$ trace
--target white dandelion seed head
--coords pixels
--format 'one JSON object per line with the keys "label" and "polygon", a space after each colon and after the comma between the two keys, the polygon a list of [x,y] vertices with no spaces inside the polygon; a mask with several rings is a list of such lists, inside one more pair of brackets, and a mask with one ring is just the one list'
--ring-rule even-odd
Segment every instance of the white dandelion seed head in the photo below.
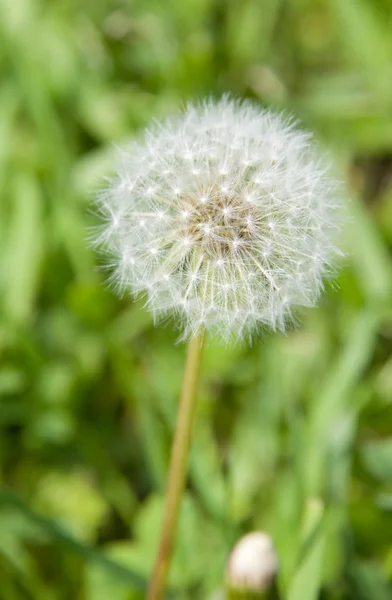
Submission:
{"label": "white dandelion seed head", "polygon": [[188,105],[183,113],[149,129],[140,140],[121,151],[116,176],[97,201],[105,223],[95,241],[115,259],[115,268],[111,277],[121,290],[147,296],[147,306],[157,318],[174,312],[186,338],[195,335],[202,326],[226,339],[251,334],[259,325],[282,329],[296,306],[314,306],[322,287],[323,277],[329,273],[336,253],[335,235],[340,219],[340,204],[334,180],[312,144],[309,134],[297,129],[293,121],[247,102],[239,102],[225,97],[217,103],[209,100],[200,105]]}
{"label": "white dandelion seed head", "polygon": [[232,588],[245,591],[260,592],[268,590],[273,581],[276,577],[279,565],[278,558],[271,537],[265,533],[260,531],[255,531],[243,536],[235,546],[232,551],[229,557],[226,568],[226,577],[228,585]]}

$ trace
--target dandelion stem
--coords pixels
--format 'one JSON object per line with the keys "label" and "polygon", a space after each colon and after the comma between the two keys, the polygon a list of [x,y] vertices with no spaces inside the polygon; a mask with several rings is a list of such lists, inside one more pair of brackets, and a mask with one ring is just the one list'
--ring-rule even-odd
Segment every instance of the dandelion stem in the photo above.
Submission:
{"label": "dandelion stem", "polygon": [[226,591],[227,595],[227,600],[268,600],[268,593],[265,591],[254,592],[243,590],[244,591],[234,589],[229,587]]}
{"label": "dandelion stem", "polygon": [[196,398],[204,341],[204,332],[201,332],[190,341],[188,349],[176,428],[172,448],[163,521],[160,543],[147,595],[147,600],[161,600],[165,589],[176,532],[182,498],[185,485],[191,438],[196,406]]}

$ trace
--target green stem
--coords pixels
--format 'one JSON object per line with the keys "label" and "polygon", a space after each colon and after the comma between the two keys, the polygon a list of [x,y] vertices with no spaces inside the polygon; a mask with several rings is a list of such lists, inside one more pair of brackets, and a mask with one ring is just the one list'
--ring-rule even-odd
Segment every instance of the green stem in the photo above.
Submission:
{"label": "green stem", "polygon": [[225,600],[277,600],[279,598],[275,579],[270,581],[270,582],[265,589],[256,590],[242,589],[231,586],[227,580],[225,587]]}
{"label": "green stem", "polygon": [[196,398],[202,355],[204,339],[204,331],[190,341],[188,349],[178,415],[171,456],[162,529],[159,547],[147,595],[147,600],[161,600],[165,591],[180,509],[186,478],[189,451],[196,406]]}
{"label": "green stem", "polygon": [[226,593],[227,600],[266,600],[267,598],[266,593],[255,593],[244,591],[232,589],[229,588]]}

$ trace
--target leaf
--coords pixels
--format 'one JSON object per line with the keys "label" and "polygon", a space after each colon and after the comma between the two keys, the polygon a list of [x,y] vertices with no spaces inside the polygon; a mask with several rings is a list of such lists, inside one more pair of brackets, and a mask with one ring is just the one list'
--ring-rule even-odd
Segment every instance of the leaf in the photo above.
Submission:
{"label": "leaf", "polygon": [[371,441],[364,444],[361,450],[361,456],[366,468],[373,476],[382,481],[392,484],[392,437],[384,439]]}
{"label": "leaf", "polygon": [[357,280],[367,301],[377,306],[384,306],[392,300],[392,265],[387,247],[376,225],[369,217],[360,201],[354,198],[351,204],[352,221],[347,229],[350,255]]}
{"label": "leaf", "polygon": [[310,499],[306,506],[302,532],[302,540],[299,559],[299,564],[288,591],[287,600],[317,600],[321,588],[322,580],[322,570],[325,539],[323,518],[324,514],[324,508],[322,502],[318,499]]}
{"label": "leaf", "polygon": [[[106,600],[110,598],[117,600],[142,600],[144,594],[138,590],[133,589],[124,579],[118,578],[116,574],[99,563],[91,563],[86,566],[85,591],[85,596],[86,600]],[[119,542],[111,544],[106,550],[105,553],[109,559],[117,564],[122,565],[126,568],[131,563],[135,563],[135,553],[132,544],[128,542]]]}
{"label": "leaf", "polygon": [[373,3],[362,0],[346,0],[342,2],[338,0],[330,0],[330,6],[336,18],[336,22],[340,27],[342,42],[346,45],[347,54],[352,63],[365,67],[364,76],[372,87],[377,87],[380,96],[384,96],[387,100],[391,98],[391,90],[386,76],[389,71],[392,57],[392,46],[389,28],[381,16],[381,11],[377,11]]}
{"label": "leaf", "polygon": [[389,600],[392,596],[392,587],[377,564],[363,561],[364,562],[355,562],[353,566],[349,569],[349,580],[351,584],[353,597],[357,600]]}
{"label": "leaf", "polygon": [[63,545],[71,552],[84,558],[93,563],[99,563],[101,567],[112,572],[114,577],[119,580],[126,582],[128,586],[138,590],[145,590],[147,586],[147,580],[138,573],[115,562],[106,557],[103,553],[88,545],[81,542],[72,536],[54,521],[43,516],[32,510],[11,490],[5,487],[0,487],[0,507],[3,511],[5,507],[11,507],[15,510],[17,510],[35,526],[42,530],[42,533],[57,543]]}
{"label": "leaf", "polygon": [[[314,400],[310,417],[307,427],[308,438],[306,442],[304,460],[306,464],[304,468],[308,493],[314,493],[321,489],[322,483],[326,475],[324,467],[324,463],[335,434],[337,423],[342,422],[342,418],[346,418],[347,404],[347,397],[360,378],[373,353],[377,338],[377,333],[380,326],[381,314],[368,309],[356,315],[346,335],[346,341],[322,385],[322,390]],[[360,405],[349,409],[359,411]]]}
{"label": "leaf", "polygon": [[98,528],[102,523],[108,511],[108,506],[96,487],[91,483],[88,472],[74,471],[65,472],[47,471],[40,479],[40,483],[33,501],[35,506],[39,507],[41,512],[55,518],[67,529],[82,539],[87,541],[93,539]]}
{"label": "leaf", "polygon": [[38,292],[40,270],[43,248],[42,223],[42,197],[36,181],[32,175],[21,175],[15,180],[12,197],[14,201],[12,215],[4,250],[2,275],[0,283],[4,299],[4,307],[8,315],[19,321],[23,321],[31,317],[34,309],[35,299]]}

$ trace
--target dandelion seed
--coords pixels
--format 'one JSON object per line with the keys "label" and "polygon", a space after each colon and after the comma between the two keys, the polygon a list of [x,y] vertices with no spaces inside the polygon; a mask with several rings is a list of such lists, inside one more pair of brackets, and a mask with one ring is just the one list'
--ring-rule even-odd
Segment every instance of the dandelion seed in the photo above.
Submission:
{"label": "dandelion seed", "polygon": [[[246,102],[241,103],[226,97],[216,103],[208,101],[200,105],[189,105],[182,114],[152,128],[121,155],[117,175],[99,199],[100,209],[107,221],[96,240],[118,263],[112,277],[123,290],[147,297],[147,305],[157,318],[171,312],[178,314],[185,339],[196,335],[201,324],[225,339],[249,335],[262,325],[282,329],[297,305],[314,306],[322,287],[322,278],[329,274],[336,254],[335,233],[339,228],[340,203],[335,184],[313,144],[309,134],[295,128],[291,120]],[[138,268],[124,268],[124,253],[137,257]]]}

